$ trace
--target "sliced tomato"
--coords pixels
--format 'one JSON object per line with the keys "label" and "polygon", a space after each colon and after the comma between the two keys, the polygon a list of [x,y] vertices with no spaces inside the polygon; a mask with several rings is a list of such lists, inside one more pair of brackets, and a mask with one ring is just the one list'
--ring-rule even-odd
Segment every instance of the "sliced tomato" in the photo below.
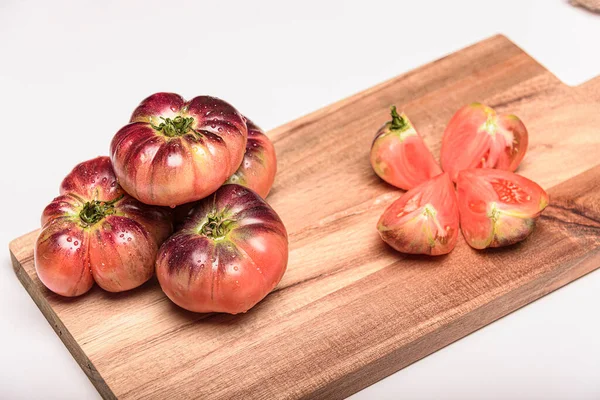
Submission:
{"label": "sliced tomato", "polygon": [[548,194],[536,183],[512,172],[494,169],[470,169],[459,172],[457,186],[461,229],[468,244],[473,248],[482,249],[489,247],[500,247],[516,243],[523,240],[533,231],[536,220],[549,203]]}
{"label": "sliced tomato", "polygon": [[514,115],[499,115],[491,108],[479,103],[473,103],[462,108],[452,117],[444,133],[440,160],[443,170],[449,173],[452,180],[456,182],[459,171],[474,168],[493,168],[511,171],[515,171],[525,155],[528,144],[528,134],[525,126],[521,120]]}
{"label": "sliced tomato", "polygon": [[382,239],[396,250],[404,253],[438,255],[446,254],[453,250],[456,244],[459,227],[459,214],[456,195],[453,185],[447,173],[443,173],[410,190],[404,194],[387,208],[379,220],[377,227]]}
{"label": "sliced tomato", "polygon": [[417,132],[405,113],[398,114],[394,105],[391,110],[392,120],[383,125],[377,133],[372,145],[370,157],[371,164],[377,175],[387,182],[401,189],[408,190],[441,173],[441,169],[426,146],[422,138]]}

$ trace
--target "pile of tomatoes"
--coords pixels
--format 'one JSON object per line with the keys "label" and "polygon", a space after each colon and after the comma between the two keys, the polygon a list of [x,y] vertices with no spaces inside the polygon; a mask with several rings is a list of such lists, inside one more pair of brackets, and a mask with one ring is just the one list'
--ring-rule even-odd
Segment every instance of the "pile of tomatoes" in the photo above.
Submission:
{"label": "pile of tomatoes", "polygon": [[286,269],[288,256],[288,241],[286,229],[276,213],[264,200],[273,184],[276,171],[276,158],[273,145],[261,130],[225,101],[210,96],[199,96],[187,101],[174,93],[157,93],[145,99],[134,111],[128,124],[116,133],[110,145],[110,157],[100,157],[78,164],[62,181],[59,195],[43,210],[42,227],[34,251],[36,270],[40,280],[48,289],[62,296],[77,296],[88,292],[95,283],[107,291],[120,292],[140,286],[156,273],[161,288],[174,303],[194,312],[245,312],[266,296],[280,281]]}
{"label": "pile of tomatoes", "polygon": [[520,119],[513,115],[499,115],[491,108],[476,102],[462,108],[453,116],[444,132],[439,166],[406,115],[397,113],[396,108],[392,107],[392,119],[379,129],[371,147],[371,164],[376,174],[389,183],[407,191],[387,208],[379,220],[377,228],[382,239],[395,249],[403,253],[437,255],[447,254],[453,250],[457,242],[459,226],[467,243],[475,249],[506,246],[522,241],[532,232],[537,218],[549,203],[549,196],[537,183],[514,173],[525,155],[528,143],[528,132]]}

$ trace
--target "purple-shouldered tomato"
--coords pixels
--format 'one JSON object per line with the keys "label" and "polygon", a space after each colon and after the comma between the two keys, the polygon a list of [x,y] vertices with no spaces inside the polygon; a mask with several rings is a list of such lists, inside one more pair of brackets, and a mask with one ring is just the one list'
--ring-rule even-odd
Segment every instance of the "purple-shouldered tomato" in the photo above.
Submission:
{"label": "purple-shouldered tomato", "polygon": [[240,185],[230,184],[223,186],[212,195],[197,203],[181,228],[168,239],[160,248],[156,263],[156,271],[161,288],[174,303],[185,309],[196,312],[221,312],[234,314],[247,311],[272,291],[281,279],[286,269],[288,257],[288,241],[286,229],[275,211],[256,193]]}
{"label": "purple-shouldered tomato", "polygon": [[237,171],[228,179],[226,183],[232,183],[241,185],[249,188],[253,190],[262,197],[266,198],[273,184],[277,169],[277,164],[275,150],[272,143],[262,130],[250,120],[247,119],[248,137],[246,148],[243,160]]}
{"label": "purple-shouldered tomato", "polygon": [[95,282],[107,291],[118,292],[134,288],[144,283],[153,275],[155,258],[159,247],[172,231],[171,213],[169,209],[146,205],[126,194],[118,184],[108,157],[99,157],[79,164],[65,177],[60,187],[60,194],[44,209],[41,221],[43,225],[34,248],[35,267],[41,282],[52,291],[63,296],[78,296],[88,291]]}
{"label": "purple-shouldered tomato", "polygon": [[132,196],[147,204],[167,206],[174,206],[202,199],[217,190],[240,166],[245,152],[247,137],[247,128],[243,117],[234,107],[222,100],[208,96],[199,96],[187,101],[175,93],[157,93],[145,99],[134,111],[129,124],[120,129],[113,138],[110,148],[111,160],[120,185]]}

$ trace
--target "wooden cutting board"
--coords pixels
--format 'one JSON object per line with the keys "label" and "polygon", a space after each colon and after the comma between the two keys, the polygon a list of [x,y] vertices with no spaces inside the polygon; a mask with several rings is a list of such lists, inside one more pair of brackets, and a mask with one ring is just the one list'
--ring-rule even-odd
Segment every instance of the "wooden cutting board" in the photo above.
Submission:
{"label": "wooden cutting board", "polygon": [[[10,245],[16,275],[104,398],[341,398],[358,391],[495,320],[600,266],[600,167],[592,168],[600,162],[600,78],[578,87],[568,87],[502,35],[496,36],[271,131],[279,159],[279,170],[274,189],[268,199],[288,227],[291,248],[288,270],[277,290],[244,315],[194,314],[175,307],[163,294],[154,279],[133,292],[109,294],[97,288],[79,299],[62,299],[45,289],[35,274],[32,249],[37,231],[14,240]],[[387,118],[392,103],[407,113],[437,157],[444,126],[459,107],[474,100],[519,115],[530,129],[530,147],[519,172],[550,189],[551,202],[530,239],[509,248],[484,251],[471,250],[461,237],[453,253],[439,258],[404,256],[391,250],[379,238],[375,228],[379,215],[401,192],[379,180],[371,170],[368,157],[374,132]]]}

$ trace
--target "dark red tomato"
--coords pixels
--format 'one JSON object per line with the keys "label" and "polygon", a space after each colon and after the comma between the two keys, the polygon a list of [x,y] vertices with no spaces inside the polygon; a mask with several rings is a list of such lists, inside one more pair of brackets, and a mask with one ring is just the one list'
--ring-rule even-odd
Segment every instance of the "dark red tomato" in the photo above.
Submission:
{"label": "dark red tomato", "polygon": [[154,263],[159,246],[172,233],[171,210],[143,204],[125,193],[118,184],[108,157],[99,157],[77,165],[64,179],[60,188],[60,196],[54,199],[45,209],[42,216],[42,229],[37,239],[34,251],[37,274],[44,285],[55,293],[65,296],[78,296],[88,291],[96,281],[106,291],[117,292],[134,288],[144,283],[153,275]]}
{"label": "dark red tomato", "polygon": [[548,194],[536,183],[512,172],[494,169],[472,169],[459,172],[457,185],[461,227],[463,235],[470,246],[477,249],[506,246],[523,240],[533,231],[536,219],[546,207],[549,202]]}
{"label": "dark red tomato", "polygon": [[198,200],[207,196],[216,190],[236,171],[242,162],[247,140],[246,122],[234,107],[219,99],[207,96],[199,96],[187,101],[175,93],[157,93],[144,100],[133,113],[130,123],[117,132],[110,146],[111,160],[120,184],[128,193],[146,204],[174,206]]}
{"label": "dark red tomato", "polygon": [[514,115],[499,115],[491,108],[479,103],[473,103],[462,108],[452,117],[444,133],[440,160],[443,170],[449,173],[452,180],[456,182],[460,170],[475,168],[493,168],[511,171],[515,171],[525,155],[528,144],[528,133],[522,121]]}
{"label": "dark red tomato", "polygon": [[228,179],[226,183],[232,183],[241,185],[249,188],[253,190],[262,197],[266,198],[273,184],[277,168],[277,164],[275,150],[273,144],[260,128],[251,121],[247,119],[248,137],[244,158],[238,170]]}
{"label": "dark red tomato", "polygon": [[391,112],[392,120],[383,125],[377,133],[371,147],[370,159],[372,167],[378,176],[387,182],[401,189],[408,190],[441,173],[441,169],[426,146],[422,138],[417,132],[408,118],[404,113],[399,116],[394,105]]}
{"label": "dark red tomato", "polygon": [[405,193],[387,208],[379,220],[377,227],[382,239],[396,250],[404,253],[415,254],[442,255],[446,254],[453,250],[456,244],[459,226],[459,214],[454,186],[447,173],[443,173],[419,185]]}
{"label": "dark red tomato", "polygon": [[194,312],[222,312],[234,314],[247,311],[273,290],[285,272],[288,258],[288,242],[285,227],[275,211],[256,193],[235,183],[223,186],[211,196],[197,203],[181,228],[161,246],[156,263],[157,277],[164,292],[172,301],[181,307]]}

